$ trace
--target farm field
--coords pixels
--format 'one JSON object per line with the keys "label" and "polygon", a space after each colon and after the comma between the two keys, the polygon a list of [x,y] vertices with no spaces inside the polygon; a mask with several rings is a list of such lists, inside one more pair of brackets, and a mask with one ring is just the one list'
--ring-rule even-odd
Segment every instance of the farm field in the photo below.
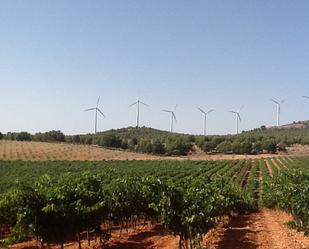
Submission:
{"label": "farm field", "polygon": [[[156,179],[155,182],[149,181],[156,186],[158,178],[163,182],[167,182],[177,189],[184,189],[196,184],[196,179],[210,179],[215,182],[217,178],[222,177],[232,186],[237,186],[245,192],[245,200],[240,206],[245,207],[247,202],[253,201],[250,205],[257,207],[261,207],[268,196],[269,188],[268,183],[282,172],[294,169],[305,172],[309,172],[309,157],[277,157],[271,158],[238,160],[200,161],[117,161],[104,161],[84,162],[76,161],[72,162],[66,161],[0,161],[0,193],[3,194],[19,185],[31,187],[42,175],[47,174],[52,184],[57,186],[59,178],[65,178],[67,183],[72,182],[82,176],[100,176],[103,186],[111,184],[120,184],[119,187],[123,187],[123,181],[117,183],[117,179],[127,179],[131,185],[124,185],[128,188],[136,181],[141,180],[141,188],[149,183],[147,178]],[[263,208],[256,212],[247,212],[231,218],[221,220],[216,228],[207,233],[203,238],[203,244],[211,248],[258,248],[262,249],[271,248],[309,248],[309,239],[301,232],[287,228],[286,223],[292,220],[292,216],[280,211],[274,211]],[[128,230],[119,234],[119,226],[113,230],[111,240],[106,244],[111,248],[178,248],[179,238],[173,236],[158,224],[140,224],[133,228],[129,226]],[[27,242],[23,244],[17,244],[11,248],[36,248],[37,242]],[[74,239],[64,244],[66,248],[79,248]],[[86,248],[87,242],[84,234],[82,242]],[[92,241],[92,248],[99,246]],[[59,244],[54,244],[53,248],[59,248]],[[130,189],[125,195],[130,196]],[[139,190],[133,188],[133,193]],[[226,188],[224,184],[220,187]],[[134,198],[133,203],[137,204]],[[205,185],[210,187],[214,185]]]}
{"label": "farm field", "polygon": [[[221,154],[213,155],[208,155],[202,152],[195,153],[187,156],[175,156],[171,157],[163,156],[155,156],[153,155],[136,153],[127,151],[113,150],[91,145],[80,145],[65,143],[30,142],[22,141],[0,140],[0,160],[15,160],[38,161],[58,160],[79,161],[89,161],[112,160],[183,160],[187,159],[192,160],[230,160],[247,159],[266,158],[275,157],[280,155],[267,154],[257,155],[225,155]],[[305,153],[299,146],[296,150],[291,150],[292,154],[309,154],[306,149]]]}

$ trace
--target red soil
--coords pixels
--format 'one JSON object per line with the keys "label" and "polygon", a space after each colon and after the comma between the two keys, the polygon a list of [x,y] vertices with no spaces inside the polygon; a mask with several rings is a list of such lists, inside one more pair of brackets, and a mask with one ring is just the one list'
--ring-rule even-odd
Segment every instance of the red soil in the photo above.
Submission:
{"label": "red soil", "polygon": [[[261,211],[251,214],[238,216],[231,219],[226,218],[218,225],[216,229],[211,230],[204,238],[203,243],[208,249],[309,249],[309,237],[305,237],[303,233],[290,229],[285,224],[292,219],[290,216],[282,212],[263,209]],[[134,230],[130,228],[128,232],[119,233],[119,231],[113,233],[112,238],[108,243],[106,248],[119,249],[153,249],[157,248],[168,249],[178,249],[178,238],[168,234],[162,226],[156,226],[150,226],[140,227]],[[37,242],[26,242],[9,247],[15,249],[37,249]],[[77,243],[73,242],[65,245],[66,249],[77,249]],[[99,248],[98,244],[92,242],[91,249]],[[83,248],[88,248],[86,241],[83,241]],[[52,245],[52,249],[60,248],[60,245]]]}

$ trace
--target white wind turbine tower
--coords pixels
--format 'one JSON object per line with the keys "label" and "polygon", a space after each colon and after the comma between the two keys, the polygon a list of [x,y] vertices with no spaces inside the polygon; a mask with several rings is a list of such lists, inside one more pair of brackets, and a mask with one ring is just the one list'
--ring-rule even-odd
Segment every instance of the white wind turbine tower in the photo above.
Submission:
{"label": "white wind turbine tower", "polygon": [[137,105],[136,118],[136,125],[137,129],[139,126],[140,112],[139,114],[140,110],[140,104],[144,104],[143,105],[148,107],[150,106],[145,103],[139,100],[138,96],[137,98],[137,101],[133,103],[130,105],[129,104],[129,108],[135,105]]}
{"label": "white wind turbine tower", "polygon": [[[169,110],[163,109],[162,111],[169,113],[170,113],[170,132],[174,132],[173,131],[174,120],[177,121],[175,114],[175,112],[171,110]],[[174,109],[175,111],[178,105],[177,104],[174,106]]]}
{"label": "white wind turbine tower", "polygon": [[103,113],[98,107],[100,99],[100,96],[97,101],[97,103],[96,107],[87,109],[83,111],[90,111],[95,110],[95,128],[94,132],[96,135],[97,131],[97,115],[98,111],[104,118],[105,116]]}
{"label": "white wind turbine tower", "polygon": [[277,101],[273,99],[269,99],[276,104],[277,108],[277,119],[276,126],[278,127],[280,124],[280,116],[281,108],[281,104],[285,102],[285,99],[280,100],[282,101]]}
{"label": "white wind turbine tower", "polygon": [[237,111],[228,111],[230,112],[234,114],[235,114],[236,129],[236,131],[235,129],[237,135],[239,132],[239,122],[241,122],[240,111],[242,108],[241,108]]}
{"label": "white wind turbine tower", "polygon": [[210,113],[214,111],[214,109],[212,109],[206,112],[202,109],[198,107],[197,108],[198,110],[203,113],[204,117],[203,128],[203,133],[205,137],[207,133],[206,128],[207,126],[206,125],[207,119],[207,115]]}

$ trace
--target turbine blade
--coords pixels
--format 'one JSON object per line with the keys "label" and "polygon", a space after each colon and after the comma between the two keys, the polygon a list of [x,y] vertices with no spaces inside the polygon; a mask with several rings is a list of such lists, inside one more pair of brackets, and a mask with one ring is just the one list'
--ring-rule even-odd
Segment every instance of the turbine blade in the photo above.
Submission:
{"label": "turbine blade", "polygon": [[178,105],[177,103],[174,107],[174,110],[177,110],[175,109],[179,106]]}
{"label": "turbine blade", "polygon": [[277,102],[277,101],[273,99],[269,99],[276,104],[280,105],[279,104],[279,102]]}
{"label": "turbine blade", "polygon": [[140,103],[148,107],[149,107],[149,105],[141,101],[139,101]]}
{"label": "turbine blade", "polygon": [[214,109],[210,109],[212,110],[209,110],[206,114],[210,113],[214,111]]}
{"label": "turbine blade", "polygon": [[138,101],[135,102],[128,106],[128,108],[133,106],[138,103],[136,102]]}
{"label": "turbine blade", "polygon": [[228,111],[228,112],[236,114],[234,113],[238,113],[237,112],[233,111]]}
{"label": "turbine blade", "polygon": [[309,96],[302,96],[305,98],[309,99]]}
{"label": "turbine blade", "polygon": [[97,107],[98,112],[104,117],[105,117],[104,113],[98,108]]}
{"label": "turbine blade", "polygon": [[162,109],[162,110],[162,111],[170,113],[171,112],[173,112],[168,110]]}
{"label": "turbine blade", "polygon": [[198,106],[197,108],[198,110],[202,112],[202,113],[206,115],[206,112],[200,108]]}
{"label": "turbine blade", "polygon": [[287,100],[286,99],[282,99],[280,103],[282,104],[283,103]]}
{"label": "turbine blade", "polygon": [[99,95],[97,102],[97,107],[98,107],[100,99],[100,97]]}
{"label": "turbine blade", "polygon": [[239,113],[237,113],[237,116],[240,122],[242,121]]}
{"label": "turbine blade", "polygon": [[89,111],[97,109],[95,108],[90,108],[88,109],[83,110],[85,111]]}
{"label": "turbine blade", "polygon": [[173,117],[176,122],[177,122],[176,116],[175,116],[174,112],[171,112]]}

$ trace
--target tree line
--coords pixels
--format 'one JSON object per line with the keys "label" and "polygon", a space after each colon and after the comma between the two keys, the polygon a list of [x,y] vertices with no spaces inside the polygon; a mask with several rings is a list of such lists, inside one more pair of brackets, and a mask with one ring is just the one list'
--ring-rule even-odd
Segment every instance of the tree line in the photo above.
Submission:
{"label": "tree line", "polygon": [[207,153],[244,154],[251,154],[272,153],[285,152],[286,148],[294,144],[298,144],[309,145],[309,127],[305,126],[305,128],[271,129],[266,129],[265,125],[262,127],[251,131],[247,131],[237,135],[221,135],[207,136],[173,133],[144,127],[138,128],[131,127],[92,134],[66,136],[60,131],[50,131],[43,133],[37,133],[33,135],[27,132],[0,134],[0,139],[5,139],[21,141],[61,142],[67,142],[79,144],[96,145],[108,148],[120,149],[143,153],[159,155],[174,155],[179,156],[194,153],[198,148]]}
{"label": "tree line", "polygon": [[49,142],[65,142],[66,138],[66,136],[61,131],[57,130],[53,130],[51,131],[45,132],[41,133],[41,132],[33,134],[30,133],[25,131],[19,132],[9,132],[5,134],[0,133],[0,139],[12,140],[19,141],[30,141]]}

